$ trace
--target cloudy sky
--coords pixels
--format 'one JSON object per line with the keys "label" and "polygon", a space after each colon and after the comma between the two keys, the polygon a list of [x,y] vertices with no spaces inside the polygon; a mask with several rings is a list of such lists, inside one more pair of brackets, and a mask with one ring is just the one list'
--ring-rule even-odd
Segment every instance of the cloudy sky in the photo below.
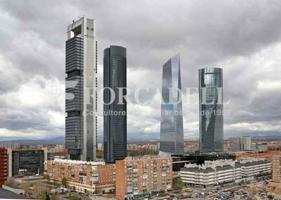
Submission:
{"label": "cloudy sky", "polygon": [[[182,83],[183,88],[191,88],[192,93],[184,98],[183,106],[185,139],[193,139],[198,137],[198,96],[195,90],[198,85],[198,69],[207,66],[223,67],[224,73],[224,100],[225,136],[256,135],[277,135],[281,133],[281,0],[228,0],[224,1],[172,0],[142,0],[137,1],[127,0],[103,0],[75,1],[71,0],[63,1],[23,0],[11,1],[0,0],[0,7],[0,140],[20,138],[31,139],[56,137],[64,135],[64,58],[64,49],[67,25],[80,16],[84,16],[96,19],[96,33],[99,44],[98,51],[99,83],[102,82],[102,67],[103,49],[112,44],[121,45],[127,48],[128,66],[128,87],[132,90],[139,88],[150,88],[150,91],[142,94],[147,101],[139,104],[133,103],[128,104],[128,137],[138,139],[159,139],[160,119],[160,105],[161,101],[159,93],[151,92],[161,88],[162,65],[172,56],[179,53],[181,57]],[[99,135],[102,135],[102,120],[99,120]]]}

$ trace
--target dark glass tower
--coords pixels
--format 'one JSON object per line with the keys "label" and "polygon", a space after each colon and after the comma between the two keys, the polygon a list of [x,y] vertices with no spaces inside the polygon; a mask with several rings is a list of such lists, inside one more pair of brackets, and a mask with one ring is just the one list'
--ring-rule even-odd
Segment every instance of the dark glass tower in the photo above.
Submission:
{"label": "dark glass tower", "polygon": [[96,134],[97,130],[96,105],[96,83],[97,63],[96,46],[95,33],[94,20],[82,17],[68,26],[67,32],[66,51],[66,100],[65,136],[65,144],[71,159],[77,160],[92,161],[96,159]]}
{"label": "dark glass tower", "polygon": [[223,152],[223,76],[221,68],[204,68],[199,70],[199,134],[200,140],[199,145],[201,153],[216,152]]}
{"label": "dark glass tower", "polygon": [[163,66],[162,94],[161,115],[160,138],[160,151],[171,154],[180,155],[184,154],[184,141],[183,128],[182,105],[182,99],[180,89],[181,91],[181,84],[180,61],[180,57],[181,56],[177,55],[166,62]]}
{"label": "dark glass tower", "polygon": [[[111,46],[104,50],[104,73],[103,71],[104,79],[104,156],[105,162],[109,163],[113,163],[117,160],[124,159],[127,155],[127,102],[119,95],[126,95],[127,79],[127,71],[126,50],[124,47],[118,46]],[[119,103],[119,96],[123,100]],[[114,99],[113,92],[116,94]]]}

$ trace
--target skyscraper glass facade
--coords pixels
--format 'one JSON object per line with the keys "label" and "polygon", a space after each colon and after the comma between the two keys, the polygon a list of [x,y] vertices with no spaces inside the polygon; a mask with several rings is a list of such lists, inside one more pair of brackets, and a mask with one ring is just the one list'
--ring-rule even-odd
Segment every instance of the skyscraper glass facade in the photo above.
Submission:
{"label": "skyscraper glass facade", "polygon": [[[127,79],[127,69],[126,50],[124,47],[116,46],[111,46],[104,50],[104,116],[104,158],[107,163],[113,163],[117,160],[124,159],[127,155],[127,102],[123,98],[119,103],[120,95],[126,95]],[[112,94],[110,90],[112,90]]]}
{"label": "skyscraper glass facade", "polygon": [[163,152],[176,155],[180,155],[184,153],[184,142],[183,127],[182,106],[181,85],[180,61],[180,57],[181,56],[177,55],[166,62],[163,66],[162,92],[161,116],[160,135],[160,151]]}
{"label": "skyscraper glass facade", "polygon": [[43,150],[15,150],[9,149],[9,161],[10,176],[15,176],[22,175],[26,176],[39,175],[43,175],[44,171],[44,162],[47,158],[46,157],[46,152]]}
{"label": "skyscraper glass facade", "polygon": [[200,140],[199,142],[200,152],[204,153],[211,152],[223,152],[223,74],[221,68],[204,68],[199,70],[199,134]]}
{"label": "skyscraper glass facade", "polygon": [[97,64],[96,45],[94,23],[94,19],[88,19],[83,17],[69,25],[67,30],[66,53],[66,97],[65,140],[65,144],[71,159],[92,161],[96,159],[96,134],[97,130],[96,103],[96,82]]}

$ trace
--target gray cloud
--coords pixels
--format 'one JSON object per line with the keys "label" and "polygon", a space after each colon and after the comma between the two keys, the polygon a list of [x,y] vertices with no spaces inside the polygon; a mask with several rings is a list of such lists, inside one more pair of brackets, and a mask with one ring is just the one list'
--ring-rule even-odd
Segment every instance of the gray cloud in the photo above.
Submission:
{"label": "gray cloud", "polygon": [[[225,106],[226,135],[250,134],[254,131],[265,134],[280,133],[276,128],[281,116],[280,78],[281,28],[281,2],[277,0],[268,1],[262,0],[195,1],[173,0],[164,1],[156,0],[134,1],[125,0],[109,1],[62,1],[22,0],[14,1],[2,0],[0,4],[0,70],[1,74],[0,83],[0,136],[4,135],[8,130],[24,131],[31,130],[45,137],[49,132],[59,135],[63,135],[64,99],[64,50],[66,26],[79,16],[86,16],[95,18],[99,45],[99,65],[102,66],[102,59],[103,49],[111,44],[117,44],[125,46],[128,51],[128,88],[133,90],[139,87],[157,89],[161,88],[162,65],[170,56],[181,53],[182,81],[182,87],[198,87],[197,72],[198,68],[209,66],[224,67],[224,98],[230,101]],[[135,138],[144,137],[158,138],[159,132],[160,105],[161,100],[158,94],[144,93],[141,99],[150,99],[149,104],[145,105],[132,104],[128,106],[129,110],[128,123],[129,137]],[[184,101],[184,125],[186,138],[198,136],[198,108],[196,97]],[[47,92],[58,89],[61,95],[51,94],[49,98],[42,93]],[[256,130],[261,125],[256,123],[262,123],[268,128],[265,130]],[[102,133],[102,120],[99,124],[99,132]],[[24,96],[28,90],[29,95]]]}

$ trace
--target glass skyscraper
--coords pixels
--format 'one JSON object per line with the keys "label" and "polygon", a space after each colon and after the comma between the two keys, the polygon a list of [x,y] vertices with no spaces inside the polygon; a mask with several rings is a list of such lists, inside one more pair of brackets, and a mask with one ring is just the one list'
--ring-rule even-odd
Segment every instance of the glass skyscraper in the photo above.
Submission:
{"label": "glass skyscraper", "polygon": [[168,60],[163,66],[162,93],[161,115],[160,138],[160,151],[166,153],[176,155],[180,155],[184,154],[184,143],[183,126],[182,107],[181,84],[180,61],[180,56],[178,55]]}
{"label": "glass skyscraper", "polygon": [[94,20],[82,17],[68,26],[67,30],[66,53],[66,100],[65,137],[65,144],[71,159],[78,160],[92,161],[96,159],[96,134],[97,130],[96,103],[96,89],[97,57]]}
{"label": "glass skyscraper", "polygon": [[[105,162],[109,163],[113,163],[117,160],[123,160],[127,155],[127,103],[124,99],[122,102],[119,102],[119,95],[126,95],[127,79],[127,69],[126,48],[119,46],[111,46],[104,50],[104,70],[103,74],[104,78],[104,156]],[[111,89],[115,94],[115,99],[110,90]],[[123,93],[119,93],[120,90]]]}
{"label": "glass skyscraper", "polygon": [[223,72],[221,68],[204,68],[199,70],[199,141],[200,139],[199,146],[201,153],[216,152],[222,152],[224,143],[223,138]]}

